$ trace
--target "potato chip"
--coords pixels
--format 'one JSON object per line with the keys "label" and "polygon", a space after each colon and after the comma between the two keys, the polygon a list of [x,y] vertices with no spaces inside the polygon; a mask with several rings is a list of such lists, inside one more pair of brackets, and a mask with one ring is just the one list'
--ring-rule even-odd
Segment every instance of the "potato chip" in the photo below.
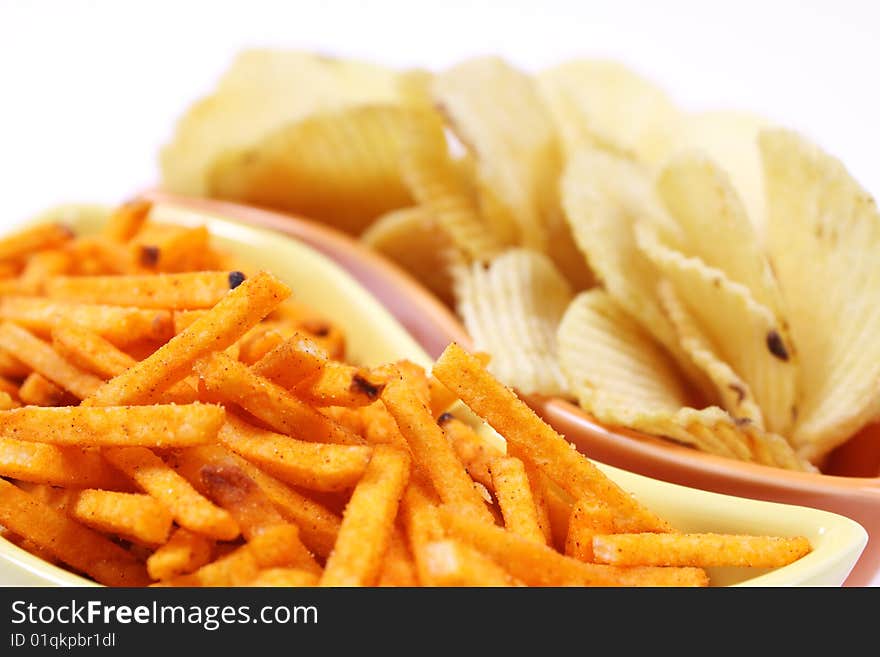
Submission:
{"label": "potato chip", "polygon": [[203,195],[208,192],[208,171],[221,153],[251,146],[281,127],[317,112],[373,103],[394,102],[397,97],[395,72],[365,62],[335,59],[297,51],[249,50],[240,54],[232,63],[213,94],[199,101],[180,119],[172,142],[163,148],[161,159],[163,185],[170,191],[183,194]]}
{"label": "potato chip", "polygon": [[435,219],[423,206],[394,210],[378,219],[360,235],[363,242],[399,265],[410,273],[448,305],[453,304],[450,251],[453,247],[451,240]]}
{"label": "potato chip", "polygon": [[755,299],[750,289],[730,279],[723,271],[709,266],[697,257],[689,257],[664,243],[657,230],[645,221],[636,225],[636,240],[643,251],[671,282],[677,294],[718,351],[719,356],[748,384],[762,410],[767,430],[779,433],[786,432],[796,416],[796,374],[795,353],[784,324],[772,310]]}
{"label": "potato chip", "polygon": [[680,152],[690,150],[702,151],[726,172],[743,203],[748,217],[759,237],[763,241],[766,210],[763,170],[758,145],[758,135],[761,130],[770,127],[770,122],[761,116],[741,111],[707,111],[683,114],[671,123],[665,123],[648,129],[637,149],[640,159],[658,167]]}
{"label": "potato chip", "polygon": [[839,162],[793,132],[776,130],[761,133],[760,146],[766,174],[767,196],[767,246],[782,289],[789,304],[789,321],[801,363],[799,414],[790,438],[801,455],[815,462],[880,415],[880,398],[876,382],[880,379],[880,343],[876,338],[880,329],[880,306],[875,302],[880,281],[877,252],[880,241],[880,215],[873,199],[864,191]]}
{"label": "potato chip", "polygon": [[666,317],[656,296],[656,284],[660,277],[658,268],[638,249],[632,227],[638,218],[653,217],[658,223],[663,220],[663,209],[653,192],[649,173],[634,162],[594,149],[584,149],[570,158],[561,182],[562,203],[577,243],[589,262],[591,268],[610,295],[658,341],[667,349],[701,394],[711,401],[715,396],[714,386],[694,365],[679,345],[674,328]]}
{"label": "potato chip", "polygon": [[558,335],[560,363],[581,406],[602,423],[632,428],[642,432],[663,437],[714,454],[793,469],[809,469],[809,465],[798,459],[786,441],[777,435],[761,431],[749,422],[737,422],[721,409],[715,406],[699,409],[688,406],[686,389],[669,355],[604,291],[596,290],[580,294],[573,302],[560,323]]}
{"label": "potato chip", "polygon": [[721,406],[736,419],[747,420],[760,427],[764,426],[763,415],[747,383],[740,378],[727,363],[718,356],[716,349],[705,336],[693,317],[678,297],[672,284],[667,280],[662,280],[658,287],[659,298],[667,315],[675,328],[682,347],[690,356],[696,365],[711,379],[719,393]]}
{"label": "potato chip", "polygon": [[677,118],[678,110],[663,90],[618,62],[599,60],[573,60],[543,71],[538,76],[538,84],[541,94],[555,121],[567,151],[574,152],[587,145],[608,150],[616,154],[631,157],[638,153],[644,133],[654,133]]}
{"label": "potato chip", "polygon": [[444,128],[443,117],[435,110],[428,88],[431,77],[416,71],[405,75],[400,82],[401,93],[410,112],[406,123],[402,148],[402,166],[404,177],[414,198],[441,226],[460,254],[470,260],[486,260],[496,254],[514,238],[504,230],[499,230],[499,223],[490,221],[498,213],[484,213],[472,184],[471,157],[463,167],[453,158]]}
{"label": "potato chip", "polygon": [[401,141],[407,112],[393,105],[369,105],[314,114],[298,122],[286,124],[241,149],[224,151],[209,169],[207,187],[211,196],[275,208],[326,221],[352,234],[358,234],[378,216],[411,203],[410,193],[403,180],[400,168]]}
{"label": "potato chip", "polygon": [[509,251],[493,260],[487,269],[480,263],[456,269],[456,291],[458,310],[473,341],[475,349],[490,352],[493,357],[489,365],[490,371],[508,385],[515,387],[524,393],[561,394],[566,391],[566,383],[556,359],[556,328],[572,296],[570,286],[546,256],[522,248]]}
{"label": "potato chip", "polygon": [[548,248],[546,214],[555,197],[555,184],[561,165],[561,156],[552,120],[542,104],[532,78],[499,58],[486,57],[468,60],[438,75],[433,83],[433,94],[452,130],[476,156],[478,177],[508,209],[517,227],[517,244],[543,252]]}

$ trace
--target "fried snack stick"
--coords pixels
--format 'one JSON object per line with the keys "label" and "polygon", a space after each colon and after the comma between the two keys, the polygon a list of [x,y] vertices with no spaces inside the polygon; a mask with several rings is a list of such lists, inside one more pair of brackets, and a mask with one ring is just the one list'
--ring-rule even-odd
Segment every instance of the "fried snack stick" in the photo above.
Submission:
{"label": "fried snack stick", "polygon": [[541,527],[535,502],[523,462],[513,457],[503,457],[492,460],[489,465],[497,501],[504,519],[505,526],[508,530],[539,543],[546,544],[545,534]]}
{"label": "fried snack stick", "polygon": [[414,391],[407,378],[401,373],[391,378],[382,393],[382,400],[410,446],[416,466],[428,474],[436,492],[444,502],[459,505],[469,510],[479,519],[491,523],[493,519],[477,489],[434,419],[430,411]]}
{"label": "fried snack stick", "polygon": [[565,554],[585,562],[595,562],[592,545],[593,537],[600,534],[612,534],[615,530],[614,515],[608,507],[599,501],[592,498],[585,498],[577,501],[573,507],[569,521],[568,532],[565,543]]}
{"label": "fried snack stick", "polygon": [[124,243],[132,239],[140,230],[147,220],[152,208],[152,202],[141,199],[136,199],[125,203],[115,208],[104,227],[103,234],[110,240],[115,242]]}
{"label": "fried snack stick", "polygon": [[188,480],[199,492],[207,493],[201,479],[201,468],[215,463],[231,461],[256,483],[286,521],[295,524],[299,527],[303,543],[312,551],[322,557],[326,557],[335,543],[341,521],[340,517],[325,507],[263,471],[251,462],[219,445],[210,445],[179,450],[175,455],[174,466],[179,474]]}
{"label": "fried snack stick", "polygon": [[36,372],[32,372],[24,380],[18,390],[18,397],[24,404],[43,407],[56,407],[72,405],[78,403],[75,397]]}
{"label": "fried snack stick", "polygon": [[646,508],[613,482],[540,418],[508,388],[499,382],[484,368],[479,360],[454,343],[446,348],[432,369],[433,374],[477,414],[484,419],[511,444],[524,453],[565,490],[577,499],[587,496],[598,498],[632,520],[634,526],[641,530],[666,532],[671,530],[670,524]]}
{"label": "fried snack stick", "polygon": [[391,446],[376,446],[363,477],[356,487],[345,510],[337,542],[327,561],[320,585],[327,587],[350,586],[370,586],[375,584],[381,571],[382,559],[391,540],[399,503],[410,474],[410,458],[407,453]]}
{"label": "fried snack stick", "polygon": [[229,419],[217,436],[221,444],[286,482],[312,490],[325,491],[341,491],[352,488],[362,476],[370,459],[372,448],[368,446],[310,442],[296,439],[252,426],[230,414]]}
{"label": "fried snack stick", "polygon": [[247,584],[251,587],[313,587],[318,585],[319,577],[314,573],[304,570],[296,568],[268,568],[260,571],[258,575]]}
{"label": "fried snack stick", "polygon": [[129,345],[144,340],[165,341],[172,333],[172,319],[169,311],[144,309],[120,306],[87,304],[37,297],[2,296],[0,300],[0,319],[10,321],[42,336],[49,336],[53,328],[64,322],[70,322],[99,334],[118,346]]}
{"label": "fried snack stick", "polygon": [[328,359],[326,352],[316,343],[311,339],[299,333],[296,333],[275,346],[251,366],[252,371],[257,375],[264,377],[283,388],[290,389],[294,388],[303,381],[319,373]]}
{"label": "fried snack stick", "polygon": [[592,548],[597,562],[626,566],[693,566],[701,567],[720,566],[731,566],[761,568],[775,568],[787,565],[808,554],[812,549],[809,540],[802,536],[788,538],[773,536],[758,536],[705,533],[687,534],[658,534],[654,533],[622,534],[596,535],[592,538]]}
{"label": "fried snack stick", "polygon": [[210,539],[181,527],[175,530],[167,541],[150,555],[146,562],[147,570],[151,578],[155,580],[166,580],[189,573],[208,563],[211,559],[214,542]]}
{"label": "fried snack stick", "polygon": [[457,456],[462,463],[473,480],[478,482],[491,491],[495,489],[490,467],[492,460],[504,456],[504,452],[483,440],[471,427],[448,412],[440,415],[437,421],[453,448]]}
{"label": "fried snack stick", "polygon": [[243,281],[243,274],[237,271],[229,272],[205,271],[170,274],[107,276],[57,276],[46,280],[45,291],[47,297],[90,304],[104,304],[142,308],[175,310],[211,308],[227,293]]}
{"label": "fried snack stick", "polygon": [[402,498],[400,511],[407,540],[415,562],[419,581],[422,586],[429,586],[433,585],[428,546],[434,542],[442,540],[446,537],[445,531],[440,521],[438,508],[435,504],[431,494],[419,483],[412,476]]}
{"label": "fried snack stick", "polygon": [[433,586],[502,587],[521,585],[506,571],[473,547],[452,539],[428,543],[425,549],[428,573]]}
{"label": "fried snack stick", "polygon": [[180,447],[214,442],[224,421],[225,413],[223,407],[202,403],[196,403],[189,405],[160,405],[100,408],[76,406],[48,408],[30,406],[0,412],[0,433],[13,439],[62,445],[91,446],[131,446]]}
{"label": "fried snack stick", "polygon": [[698,568],[620,567],[585,563],[560,554],[547,546],[522,537],[499,527],[481,522],[447,507],[442,507],[439,512],[444,528],[454,537],[473,546],[529,586],[708,586],[708,579],[704,571]]}
{"label": "fried snack stick", "polygon": [[30,369],[20,361],[4,350],[0,349],[0,375],[12,379],[22,379],[30,373]]}
{"label": "fried snack stick", "polygon": [[225,401],[236,403],[277,431],[304,441],[350,445],[362,445],[364,441],[359,437],[297,398],[283,388],[256,374],[244,364],[221,352],[216,352],[197,363],[195,368],[203,385],[208,392],[217,395]]}
{"label": "fried snack stick", "polygon": [[145,400],[183,378],[198,359],[217,350],[226,348],[238,339],[290,294],[289,288],[269,274],[262,272],[247,280],[226,295],[210,310],[182,332],[176,335],[151,355],[103,385],[84,404],[100,406],[118,405]]}
{"label": "fried snack stick", "polygon": [[183,478],[148,449],[139,447],[106,448],[103,452],[106,459],[129,477],[145,491],[152,496],[170,511],[179,525],[197,533],[220,540],[231,540],[239,535],[239,527],[227,511],[218,507],[201,495]]}
{"label": "fried snack stick", "polygon": [[404,535],[399,527],[395,527],[385,554],[383,557],[381,569],[377,585],[381,587],[414,587],[418,585],[418,576],[416,572],[415,565]]}
{"label": "fried snack stick", "polygon": [[110,586],[144,586],[150,581],[143,565],[129,552],[93,530],[86,527],[6,481],[0,478],[0,524],[35,544],[69,566],[90,576],[100,583]]}
{"label": "fried snack stick", "polygon": [[65,487],[88,488],[96,488],[110,490],[130,490],[131,486],[127,478],[105,461],[100,452],[91,448],[64,447],[43,443],[35,443],[0,437],[0,476],[9,477],[19,480]]}
{"label": "fried snack stick", "polygon": [[74,236],[71,230],[62,224],[54,223],[47,223],[33,226],[7,236],[0,238],[0,261],[7,261],[21,259],[32,253],[47,249],[58,247],[71,240]]}
{"label": "fried snack stick", "polygon": [[18,401],[11,396],[6,390],[0,390],[0,410],[9,410],[20,407],[21,405]]}

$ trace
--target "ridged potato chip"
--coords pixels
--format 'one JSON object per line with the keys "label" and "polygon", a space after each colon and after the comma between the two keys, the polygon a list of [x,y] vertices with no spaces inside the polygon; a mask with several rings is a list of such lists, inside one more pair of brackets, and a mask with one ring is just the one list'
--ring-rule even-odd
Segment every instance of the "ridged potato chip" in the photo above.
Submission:
{"label": "ridged potato chip", "polygon": [[547,257],[531,250],[513,249],[499,256],[486,267],[479,263],[457,267],[454,271],[458,310],[477,350],[492,354],[488,368],[500,380],[526,394],[537,393],[549,395],[565,394],[567,386],[556,357],[556,334],[557,326],[572,297],[570,286]]}
{"label": "ridged potato chip", "polygon": [[762,413],[747,383],[741,379],[725,361],[720,358],[715,347],[704,334],[694,318],[678,297],[672,284],[667,280],[662,280],[658,286],[658,295],[665,312],[675,328],[681,346],[691,358],[696,366],[706,373],[718,391],[721,405],[735,420],[747,420],[762,428],[764,424]]}
{"label": "ridged potato chip", "polygon": [[543,71],[538,76],[538,84],[542,98],[552,114],[560,133],[567,152],[575,152],[585,146],[601,148],[622,156],[635,157],[645,133],[654,134],[677,119],[679,111],[663,90],[618,62],[599,60],[573,60]]}
{"label": "ridged potato chip", "polygon": [[465,61],[436,76],[432,87],[434,99],[447,119],[449,126],[467,148],[476,155],[479,178],[509,210],[517,228],[516,244],[547,253],[548,243],[545,213],[551,208],[555,197],[555,183],[561,167],[561,156],[553,122],[540,100],[532,78],[498,58],[486,57]]}
{"label": "ridged potato chip", "polygon": [[643,252],[672,284],[677,294],[710,340],[718,348],[718,354],[749,386],[762,410],[768,431],[785,434],[796,416],[796,369],[794,365],[794,350],[781,322],[770,309],[756,301],[750,289],[730,279],[723,271],[709,266],[699,258],[687,255],[667,245],[652,224],[640,220],[635,229],[636,241]]}
{"label": "ridged potato chip", "polygon": [[363,242],[396,263],[409,272],[448,305],[453,303],[451,267],[451,252],[454,247],[445,232],[425,208],[419,206],[392,211],[378,219],[360,236]]}
{"label": "ridged potato chip", "polygon": [[687,388],[668,353],[603,290],[593,290],[581,294],[573,301],[559,324],[558,335],[559,360],[571,387],[581,406],[603,424],[626,427],[672,440],[713,454],[792,469],[809,469],[809,465],[798,459],[786,441],[779,436],[762,431],[750,422],[737,422],[718,406],[699,409],[688,406]]}
{"label": "ridged potato chip", "polygon": [[756,114],[739,111],[707,111],[683,114],[674,121],[657,126],[645,133],[637,149],[639,159],[653,166],[661,167],[670,159],[681,152],[693,150],[703,152],[726,172],[745,206],[749,220],[754,227],[761,242],[763,238],[766,210],[763,169],[758,145],[758,136],[761,130],[772,126],[770,121]]}
{"label": "ridged potato chip", "polygon": [[400,160],[403,125],[406,121],[406,110],[390,105],[374,105],[317,113],[297,122],[283,127],[243,150],[222,153],[210,169],[208,187],[212,196],[285,210],[328,222],[349,233],[358,234],[377,217],[389,211],[411,204],[412,200],[401,173]]}
{"label": "ridged potato chip", "polygon": [[653,190],[649,173],[633,161],[596,149],[588,148],[577,153],[569,160],[561,181],[562,202],[566,218],[571,226],[578,245],[586,257],[592,270],[610,295],[664,347],[669,351],[700,394],[710,400],[716,397],[713,384],[692,362],[679,344],[674,328],[664,313],[656,294],[656,286],[661,274],[654,263],[641,252],[636,243],[633,230],[634,223],[641,218],[652,217],[657,222],[664,221],[662,207]]}
{"label": "ridged potato chip", "polygon": [[429,89],[431,76],[418,70],[402,76],[399,85],[403,101],[409,112],[403,127],[401,166],[404,179],[413,197],[442,227],[458,251],[466,260],[487,261],[500,252],[506,244],[505,240],[486,219],[482,213],[472,178],[475,166],[472,159],[454,160],[444,129],[443,117],[433,107]]}
{"label": "ridged potato chip", "polygon": [[204,195],[208,193],[208,173],[215,160],[224,152],[247,148],[283,126],[318,112],[366,104],[393,103],[397,101],[396,72],[366,62],[331,58],[299,51],[248,50],[237,56],[212,94],[195,103],[179,121],[172,141],[163,148],[160,157],[163,184],[167,190],[183,194]]}
{"label": "ridged potato chip", "polygon": [[766,176],[767,200],[767,245],[779,282],[788,303],[790,328],[800,356],[800,391],[799,414],[791,438],[799,453],[817,464],[830,451],[880,415],[880,305],[877,298],[880,287],[880,215],[874,201],[837,160],[791,131],[773,130],[762,133],[759,140]]}

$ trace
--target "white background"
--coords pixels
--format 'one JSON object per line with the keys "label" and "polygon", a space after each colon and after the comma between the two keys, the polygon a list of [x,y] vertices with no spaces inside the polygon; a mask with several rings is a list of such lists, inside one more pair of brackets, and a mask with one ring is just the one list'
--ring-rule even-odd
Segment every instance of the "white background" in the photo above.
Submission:
{"label": "white background", "polygon": [[606,3],[535,0],[528,2],[343,2],[335,0],[300,2],[142,2],[0,0],[0,231],[57,202],[84,201],[116,202],[157,181],[157,150],[169,138],[175,120],[194,99],[208,92],[235,52],[250,45],[317,49],[335,54],[360,56],[391,64],[442,67],[472,55],[497,53],[530,70],[580,55],[616,58],[653,78],[684,106],[694,109],[726,107],[754,110],[805,133],[842,160],[872,193],[880,194],[878,158],[880,109],[880,4],[870,0],[693,2],[620,0]]}
{"label": "white background", "polygon": [[529,70],[582,54],[620,59],[664,85],[681,104],[693,108],[732,107],[753,110],[802,131],[842,159],[870,191],[880,195],[880,170],[877,166],[880,65],[880,4],[871,0],[692,2],[682,0],[594,2],[464,2],[457,0],[426,2],[343,2],[339,1],[145,2],[0,0],[0,231],[50,204],[65,201],[116,202],[156,180],[156,151],[169,137],[175,120],[192,100],[208,92],[237,49],[249,46],[299,47],[370,58],[391,64],[442,67],[467,56],[497,52]]}

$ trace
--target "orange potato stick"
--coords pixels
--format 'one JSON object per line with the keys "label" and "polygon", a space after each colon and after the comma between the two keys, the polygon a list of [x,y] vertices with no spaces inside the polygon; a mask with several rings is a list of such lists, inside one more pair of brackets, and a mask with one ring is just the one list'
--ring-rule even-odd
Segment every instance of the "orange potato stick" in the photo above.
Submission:
{"label": "orange potato stick", "polygon": [[70,229],[59,223],[47,223],[33,226],[0,238],[0,261],[5,261],[19,259],[38,251],[57,247],[72,239],[73,235]]}
{"label": "orange potato stick", "polygon": [[694,566],[698,567],[725,566],[764,568],[775,568],[787,565],[803,557],[812,550],[809,540],[802,536],[793,537],[736,535],[709,533],[677,534],[668,533],[622,533],[593,536],[592,547],[597,562],[619,565],[642,566]]}
{"label": "orange potato stick", "polygon": [[505,527],[509,530],[531,540],[546,544],[545,536],[538,519],[538,514],[528,477],[522,461],[512,457],[495,458],[490,464],[490,469],[494,486],[495,495],[502,513]]}
{"label": "orange potato stick", "polygon": [[173,320],[174,334],[176,335],[184,330],[198,319],[205,315],[209,311],[205,310],[182,310],[182,311],[173,311]]}
{"label": "orange potato stick", "polygon": [[162,310],[150,310],[118,306],[82,304],[47,298],[0,296],[0,319],[11,321],[41,336],[49,336],[53,328],[66,321],[88,329],[104,337],[117,346],[122,346],[144,339],[164,341],[171,333],[172,326],[170,312]]}
{"label": "orange potato stick", "polygon": [[442,428],[445,435],[452,445],[456,454],[465,467],[470,477],[490,490],[494,490],[494,485],[490,468],[490,464],[493,459],[503,456],[503,452],[481,438],[473,428],[447,412],[438,418],[438,423]]}
{"label": "orange potato stick", "polygon": [[453,394],[442,384],[435,377],[431,376],[428,383],[429,389],[430,406],[433,416],[439,419],[457,400]]}
{"label": "orange potato stick", "polygon": [[209,393],[229,402],[234,402],[277,431],[297,439],[308,441],[353,445],[364,444],[362,439],[299,399],[283,388],[256,374],[244,364],[221,352],[217,352],[197,363],[195,368],[200,377],[202,384]]}
{"label": "orange potato stick", "polygon": [[395,528],[384,557],[377,585],[381,587],[413,587],[418,585],[418,577],[415,569],[415,565],[404,536],[400,528]]}
{"label": "orange potato stick", "polygon": [[400,431],[394,418],[388,411],[384,403],[380,400],[368,406],[357,408],[361,417],[362,427],[361,433],[369,444],[390,444],[410,452],[410,446]]}
{"label": "orange potato stick", "polygon": [[4,392],[14,399],[18,399],[18,393],[19,385],[18,385],[9,379],[1,375],[0,376],[0,391]]}
{"label": "orange potato stick", "polygon": [[95,531],[88,528],[8,482],[0,478],[0,524],[50,553],[56,558],[77,570],[86,573],[100,583],[111,586],[145,586],[149,581],[145,568],[131,553]]}
{"label": "orange potato stick", "polygon": [[272,528],[225,555],[201,567],[189,574],[167,580],[164,584],[170,586],[195,586],[216,587],[243,586],[254,580],[262,569],[278,567],[297,567],[317,575],[321,568],[314,562],[299,540],[296,525],[286,524]]}
{"label": "orange potato stick", "polygon": [[457,586],[476,587],[508,587],[516,584],[514,578],[501,567],[471,546],[452,539],[447,539],[430,543],[426,547],[427,568],[432,586],[453,587]]}
{"label": "orange potato stick", "polygon": [[201,495],[183,478],[148,449],[141,447],[114,447],[103,449],[105,458],[127,475],[139,486],[169,510],[179,525],[197,533],[220,540],[232,540],[239,535],[238,525],[227,511],[218,507]]}
{"label": "orange potato stick", "polygon": [[13,379],[22,379],[30,373],[30,369],[19,360],[15,358],[5,350],[0,349],[0,375]]}
{"label": "orange potato stick", "polygon": [[213,540],[183,528],[178,528],[172,534],[166,543],[153,552],[146,562],[147,571],[153,580],[166,580],[189,573],[210,562],[213,550]]}
{"label": "orange potato stick", "polygon": [[31,406],[0,412],[0,434],[8,438],[61,445],[98,446],[129,446],[180,447],[214,442],[225,417],[225,409],[211,404],[195,403],[188,405],[159,405],[124,407],[67,407],[45,408]]}
{"label": "orange potato stick", "polygon": [[423,487],[411,480],[401,502],[401,516],[408,543],[416,564],[419,581],[424,587],[432,585],[431,573],[429,566],[427,546],[433,542],[445,538],[445,531],[441,523],[439,515],[439,509]]}
{"label": "orange potato stick", "polygon": [[448,346],[433,367],[433,374],[477,414],[485,420],[511,444],[518,448],[572,496],[578,499],[587,496],[597,497],[634,521],[644,531],[672,531],[669,523],[652,512],[612,481],[584,456],[540,418],[512,391],[492,376],[477,358],[454,343]]}
{"label": "orange potato stick", "polygon": [[305,570],[294,568],[269,568],[260,571],[257,576],[246,585],[253,587],[313,587],[318,585],[319,578],[316,574]]}
{"label": "orange potato stick", "polygon": [[440,518],[447,531],[454,537],[473,546],[528,586],[708,586],[708,579],[703,569],[695,568],[619,567],[608,565],[587,563],[562,555],[546,545],[522,537],[499,527],[476,520],[469,515],[445,507],[440,509]]}
{"label": "orange potato stick", "polygon": [[593,498],[583,498],[575,503],[571,513],[565,545],[565,554],[585,562],[594,562],[592,543],[593,536],[613,533],[615,529],[614,515],[608,507]]}
{"label": "orange potato stick", "polygon": [[354,586],[374,586],[378,580],[382,565],[382,559],[388,548],[394,529],[394,523],[400,500],[409,477],[410,469],[410,458],[407,453],[389,446],[377,446],[362,479],[355,488],[345,510],[336,545],[328,558],[320,584],[327,587]]}
{"label": "orange potato stick", "polygon": [[109,239],[116,242],[126,242],[133,238],[140,230],[146,221],[152,208],[152,202],[141,199],[135,199],[119,206],[113,211],[104,228],[104,235]]}
{"label": "orange potato stick", "polygon": [[87,489],[75,493],[69,504],[68,511],[70,515],[84,524],[96,530],[125,537],[147,545],[159,545],[165,542],[168,537],[173,521],[170,513],[154,499],[148,495],[91,489]]}
{"label": "orange potato stick", "polygon": [[327,360],[316,375],[297,385],[293,391],[297,397],[314,406],[333,406],[356,407],[369,405],[378,399],[384,387],[384,381],[379,379],[366,370],[335,361]]}
{"label": "orange potato stick", "polygon": [[107,462],[99,452],[91,448],[63,447],[42,443],[34,443],[0,437],[0,476],[9,477],[20,480],[66,487],[95,488],[114,490],[130,490],[131,486],[127,479]]}
{"label": "orange potato stick", "polygon": [[66,253],[70,256],[72,273],[82,275],[115,274],[123,274],[129,272],[133,266],[132,257],[126,249],[120,248],[119,244],[102,235],[96,235],[87,237],[81,237],[67,244],[65,248]]}
{"label": "orange potato stick", "polygon": [[66,406],[77,403],[77,399],[38,373],[33,372],[24,379],[18,391],[18,397],[24,404],[37,406],[50,407]]}
{"label": "orange potato stick", "polygon": [[210,462],[200,468],[200,477],[206,489],[208,497],[227,510],[237,522],[244,537],[247,541],[271,527],[280,525],[286,522],[260,487],[231,460]]}
{"label": "orange potato stick", "polygon": [[300,334],[296,333],[279,344],[253,364],[252,370],[255,374],[264,377],[286,389],[291,389],[310,377],[318,374],[328,359],[326,352],[314,341]]}
{"label": "orange potato stick", "polygon": [[182,228],[174,226],[157,239],[146,244],[143,237],[132,243],[132,251],[139,270],[171,273],[193,271],[204,269],[210,253],[210,235],[206,227]]}
{"label": "orange potato stick", "polygon": [[141,401],[162,390],[166,389],[187,375],[195,361],[211,352],[228,347],[259,321],[291,292],[288,287],[269,274],[260,273],[240,285],[223,297],[213,308],[182,332],[173,337],[151,355],[103,385],[86,403],[101,406],[117,405]]}
{"label": "orange potato stick", "polygon": [[110,342],[98,334],[70,323],[66,323],[52,330],[53,347],[59,354],[78,367],[93,373],[105,380],[120,374],[137,363],[133,357],[117,348]]}
{"label": "orange potato stick", "polygon": [[382,392],[382,399],[411,448],[415,464],[427,473],[437,493],[444,502],[470,509],[476,517],[491,523],[493,519],[477,489],[428,409],[409,383],[409,379],[400,376],[391,379]]}
{"label": "orange potato stick", "polygon": [[[239,348],[239,359],[252,366],[274,349],[297,334],[295,328],[275,322],[264,321],[250,331],[237,343]],[[316,348],[320,349],[317,344],[312,341]]]}
{"label": "orange potato stick", "polygon": [[430,405],[430,396],[429,381],[424,368],[408,360],[403,360],[391,363],[372,368],[372,375],[379,380],[386,381],[403,376],[419,400],[427,407]]}
{"label": "orange potato stick", "polygon": [[60,250],[53,250],[34,253],[28,259],[26,265],[19,279],[21,287],[25,294],[44,294],[46,281],[52,277],[66,273],[71,267],[71,257],[67,252]]}
{"label": "orange potato stick", "polygon": [[287,483],[317,491],[340,491],[352,488],[363,475],[370,459],[372,448],[368,446],[319,443],[298,440],[250,425],[230,414],[227,421],[218,434],[220,443]]}
{"label": "orange potato stick", "polygon": [[46,297],[91,304],[99,303],[112,305],[174,310],[211,308],[231,289],[243,281],[241,272],[219,272],[209,271],[172,274],[109,276],[59,276],[50,278],[46,283]]}
{"label": "orange potato stick", "polygon": [[[560,533],[560,539],[557,544],[553,530],[553,523],[551,515],[551,501],[547,498],[552,494],[547,491],[547,478],[534,463],[527,459],[519,456],[515,448],[512,450],[508,449],[509,454],[520,460],[523,464],[529,483],[536,510],[538,523],[545,538],[545,543],[551,546],[564,546],[564,538],[567,534],[567,526],[565,532]],[[569,512],[565,512],[567,518]]]}
{"label": "orange potato stick", "polygon": [[0,390],[0,410],[8,410],[22,406],[18,401],[11,396],[8,392],[4,390]]}
{"label": "orange potato stick", "polygon": [[81,399],[93,394],[103,383],[101,379],[76,367],[58,354],[50,345],[37,338],[25,329],[8,322],[2,322],[0,326],[0,347],[17,354],[19,359],[34,371]]}

